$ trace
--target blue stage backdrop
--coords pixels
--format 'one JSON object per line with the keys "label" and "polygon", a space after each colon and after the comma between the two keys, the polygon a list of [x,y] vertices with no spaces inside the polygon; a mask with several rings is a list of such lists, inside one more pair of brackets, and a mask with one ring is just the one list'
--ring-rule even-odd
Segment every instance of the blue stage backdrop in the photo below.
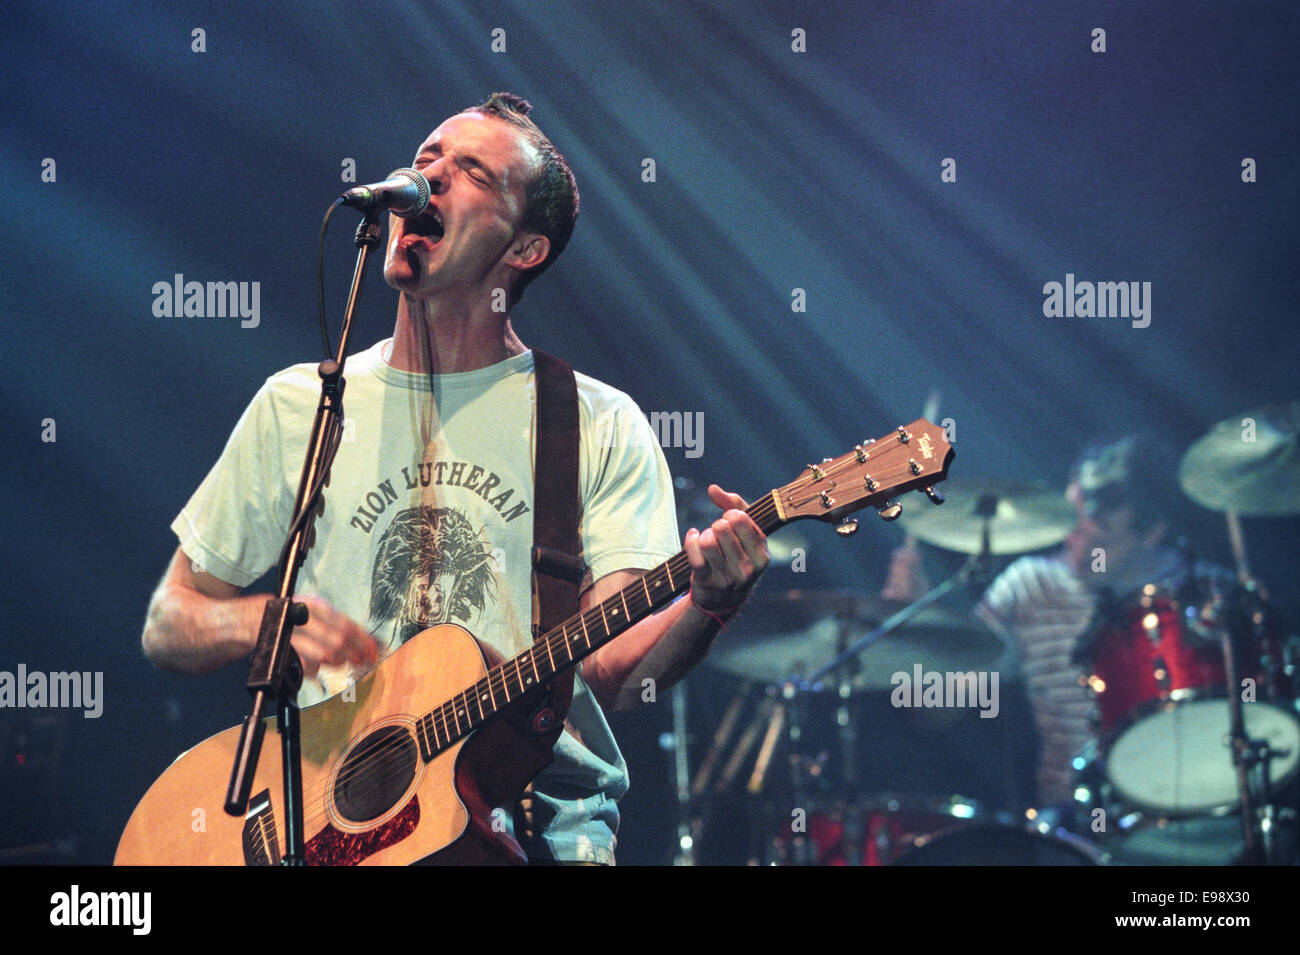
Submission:
{"label": "blue stage backdrop", "polygon": [[[1217,422],[1297,396],[1297,10],[1291,3],[859,2],[389,2],[371,3],[11,3],[3,36],[5,134],[0,151],[9,233],[0,279],[4,326],[4,624],[0,670],[102,673],[100,714],[5,711],[0,802],[11,860],[108,863],[131,807],[177,753],[242,716],[242,668],[193,679],[156,671],[139,649],[145,606],[177,542],[167,526],[213,463],[250,396],[274,370],[322,357],[313,288],[319,220],[335,194],[411,163],[415,148],[439,120],[499,89],[520,93],[576,171],[583,207],[571,247],[513,313],[521,338],[630,393],[656,421],[674,474],[757,496],[814,463],[917,417],[933,391],[958,453],[951,475],[1041,482],[1062,490],[1078,449],[1089,440],[1145,427],[1167,439],[1171,477],[1182,451]],[[1025,708],[1008,705],[986,753],[903,723],[883,745],[893,755],[925,750],[934,773],[865,769],[861,789],[928,788],[1012,801],[1033,737]],[[656,743],[671,722],[666,698],[614,720],[632,771],[619,862],[667,863],[675,843],[669,757]],[[871,517],[846,541],[823,525],[801,525],[803,560],[772,567],[760,587],[878,590],[904,530]],[[1296,611],[1295,517],[1244,521],[1252,562],[1286,610]],[[243,312],[203,317],[174,313],[170,286],[191,281],[240,283]],[[354,340],[362,348],[392,333],[396,296],[373,269],[363,295]],[[354,214],[337,215],[326,256],[330,319],[336,329],[351,264]],[[1082,318],[1065,307],[1070,285],[1131,282],[1127,309]],[[1230,561],[1222,519],[1183,500],[1183,523],[1207,558]],[[698,760],[717,714],[699,704],[692,756]],[[691,681],[723,701],[733,685],[704,670]],[[931,577],[955,567],[959,558],[924,545]]]}

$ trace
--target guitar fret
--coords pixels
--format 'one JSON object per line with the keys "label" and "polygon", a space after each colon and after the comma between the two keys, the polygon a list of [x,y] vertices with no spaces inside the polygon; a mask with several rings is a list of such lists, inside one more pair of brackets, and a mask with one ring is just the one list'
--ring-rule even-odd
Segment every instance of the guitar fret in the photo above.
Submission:
{"label": "guitar fret", "polygon": [[[684,553],[679,553],[615,595],[576,615],[542,638],[547,655],[538,662],[542,652],[536,643],[519,655],[492,668],[485,677],[419,720],[417,724],[417,740],[426,759],[466,734],[519,696],[565,669],[605,640],[669,601],[677,587],[673,564],[677,562],[676,575],[690,572]],[[593,638],[592,627],[597,623],[602,631]],[[556,650],[561,648],[565,656],[557,657]]]}
{"label": "guitar fret", "polygon": [[489,675],[489,681],[490,685],[495,684],[494,699],[495,697],[495,692],[499,691],[502,697],[502,702],[497,706],[503,706],[509,703],[511,699],[504,675],[503,668],[499,666],[494,668]]}
{"label": "guitar fret", "polygon": [[558,672],[558,669],[556,665],[550,638],[544,640],[552,673]]}
{"label": "guitar fret", "polygon": [[[541,646],[535,645],[532,650],[534,658],[534,667],[539,671],[539,680],[544,682],[552,677],[558,672],[553,663],[553,657],[550,651],[550,640],[546,639]],[[546,651],[546,656],[541,655],[543,647]]]}
{"label": "guitar fret", "polygon": [[417,739],[421,752],[421,756],[426,762],[430,760],[434,754],[429,739],[427,722],[428,716],[426,715],[417,720],[416,725]]}
{"label": "guitar fret", "polygon": [[441,707],[435,707],[429,714],[430,720],[430,724],[435,742],[439,749],[448,744],[450,740],[439,720],[440,710]]}

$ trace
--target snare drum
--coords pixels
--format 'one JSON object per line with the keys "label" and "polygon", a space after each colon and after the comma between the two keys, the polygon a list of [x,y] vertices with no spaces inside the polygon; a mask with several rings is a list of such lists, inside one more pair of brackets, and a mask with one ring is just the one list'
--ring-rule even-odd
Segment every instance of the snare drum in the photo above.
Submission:
{"label": "snare drum", "polygon": [[[1204,592],[1193,602],[1181,601],[1149,584],[1140,596],[1094,637],[1092,686],[1097,695],[1105,775],[1126,802],[1173,817],[1198,815],[1233,806],[1239,798],[1231,751],[1227,742],[1231,722],[1220,633],[1233,616],[1223,595]],[[1258,700],[1244,704],[1245,729],[1250,738],[1267,740],[1271,747],[1287,752],[1270,761],[1273,786],[1282,786],[1294,776],[1300,761],[1300,724],[1291,706]],[[1254,641],[1234,634],[1239,676],[1253,678],[1261,695],[1259,655],[1253,651]]]}

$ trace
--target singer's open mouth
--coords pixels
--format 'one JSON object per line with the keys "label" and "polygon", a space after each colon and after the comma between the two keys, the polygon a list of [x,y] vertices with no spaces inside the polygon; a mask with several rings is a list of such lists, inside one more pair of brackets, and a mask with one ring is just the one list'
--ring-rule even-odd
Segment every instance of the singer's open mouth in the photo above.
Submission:
{"label": "singer's open mouth", "polygon": [[411,259],[411,268],[419,268],[414,259],[418,250],[423,250],[425,254],[430,254],[436,244],[440,242],[444,234],[444,225],[438,212],[431,208],[420,215],[403,221],[402,233],[396,246]]}
{"label": "singer's open mouth", "polygon": [[407,235],[415,235],[432,239],[433,245],[444,236],[444,226],[436,210],[429,210],[420,215],[406,221],[404,230]]}

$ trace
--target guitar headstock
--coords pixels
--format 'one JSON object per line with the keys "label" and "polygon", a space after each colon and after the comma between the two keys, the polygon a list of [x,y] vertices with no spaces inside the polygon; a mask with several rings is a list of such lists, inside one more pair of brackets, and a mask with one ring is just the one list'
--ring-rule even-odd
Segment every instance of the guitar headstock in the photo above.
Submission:
{"label": "guitar headstock", "polygon": [[[894,520],[903,508],[891,499],[910,490],[923,489],[936,505],[944,500],[932,486],[946,478],[949,464],[955,454],[942,429],[922,418],[879,438],[865,442],[839,457],[808,465],[799,478],[774,492],[779,515],[786,521],[811,518],[837,523],[847,514],[869,505],[878,507],[886,520]],[[847,534],[856,529],[856,525],[843,524],[836,529]]]}

